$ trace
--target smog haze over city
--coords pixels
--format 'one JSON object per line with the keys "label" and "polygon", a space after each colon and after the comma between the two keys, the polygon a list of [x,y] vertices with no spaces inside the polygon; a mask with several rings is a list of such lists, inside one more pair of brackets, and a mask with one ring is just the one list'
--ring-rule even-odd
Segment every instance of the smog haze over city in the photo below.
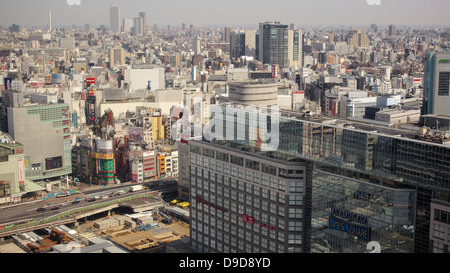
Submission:
{"label": "smog haze over city", "polygon": [[266,0],[230,0],[226,1],[190,0],[154,0],[150,1],[138,0],[118,0],[114,1],[104,0],[43,0],[39,1],[25,0],[3,1],[2,6],[3,13],[0,19],[0,25],[6,25],[17,24],[27,26],[44,26],[48,24],[47,12],[50,8],[53,13],[53,23],[54,27],[89,24],[96,26],[109,24],[109,5],[114,4],[121,5],[121,18],[132,18],[137,12],[142,11],[147,13],[149,24],[156,23],[160,25],[178,25],[182,23],[198,25],[255,25],[263,21],[270,21],[291,22],[299,25],[349,25],[358,26],[374,23],[380,25],[388,24],[405,25],[448,25],[450,21],[448,14],[450,7],[450,1],[434,0],[427,1],[423,0],[323,0],[282,0],[278,1]]}

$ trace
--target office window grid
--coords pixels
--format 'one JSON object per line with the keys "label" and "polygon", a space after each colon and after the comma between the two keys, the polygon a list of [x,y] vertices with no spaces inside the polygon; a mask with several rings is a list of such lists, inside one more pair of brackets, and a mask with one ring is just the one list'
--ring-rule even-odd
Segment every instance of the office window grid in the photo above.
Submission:
{"label": "office window grid", "polygon": [[[286,193],[283,186],[278,188],[278,184],[285,184],[286,181],[275,176],[266,175],[268,189],[260,184],[233,176],[232,172],[238,173],[238,166],[229,165],[231,172],[222,174],[216,172],[218,161],[213,164],[209,164],[206,169],[201,165],[191,165],[191,180],[191,217],[194,223],[191,228],[195,235],[192,239],[198,241],[193,243],[199,251],[222,252],[226,250],[228,245],[229,251],[246,252],[250,250],[254,253],[263,252],[287,252],[287,244],[292,244],[288,247],[293,251],[300,251],[302,242],[302,227],[303,208],[301,204],[302,197],[292,197],[296,202],[288,204],[284,202]],[[296,229],[285,229],[284,224],[286,217],[297,219]],[[237,237],[242,240],[235,241],[219,238],[219,234],[229,234],[232,238]],[[252,225],[243,218],[248,216],[252,219]],[[203,201],[199,203],[195,199],[200,195]],[[211,240],[217,242],[221,241],[221,244],[211,244]],[[218,207],[227,210],[227,212],[215,209]],[[291,213],[284,213],[289,207]],[[200,236],[208,239],[199,240]],[[210,177],[221,177],[215,180]],[[223,198],[218,192],[223,192]],[[209,177],[204,175],[209,172]],[[229,164],[223,162],[224,166]],[[287,238],[288,234],[292,239]],[[202,225],[197,224],[202,221]],[[282,187],[283,191],[278,190]]]}

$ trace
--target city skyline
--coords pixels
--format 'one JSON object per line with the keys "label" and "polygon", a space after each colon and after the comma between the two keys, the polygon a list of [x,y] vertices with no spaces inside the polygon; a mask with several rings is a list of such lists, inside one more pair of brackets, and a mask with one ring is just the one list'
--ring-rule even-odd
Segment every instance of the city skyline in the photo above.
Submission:
{"label": "city skyline", "polygon": [[109,26],[109,5],[119,5],[121,9],[121,20],[127,18],[132,19],[140,12],[147,12],[147,25],[155,23],[161,25],[179,25],[183,23],[197,25],[256,25],[260,22],[269,21],[279,21],[285,23],[294,23],[300,26],[323,25],[369,25],[373,23],[383,25],[395,24],[399,25],[443,26],[450,25],[450,19],[445,13],[450,7],[450,2],[437,0],[427,1],[410,0],[386,1],[381,0],[379,5],[370,5],[367,0],[343,0],[339,1],[321,0],[315,2],[286,0],[276,2],[279,8],[273,8],[270,2],[266,0],[262,1],[250,0],[244,1],[230,0],[225,4],[221,2],[200,0],[188,1],[175,0],[168,2],[158,0],[151,3],[140,0],[125,1],[121,0],[112,1],[108,0],[94,1],[79,0],[80,5],[73,5],[78,1],[70,0],[48,0],[38,1],[21,0],[17,1],[2,3],[3,9],[10,11],[0,18],[0,25],[5,26],[16,24],[23,26],[48,26],[48,11],[52,9],[52,27],[90,24],[94,26],[104,25]]}

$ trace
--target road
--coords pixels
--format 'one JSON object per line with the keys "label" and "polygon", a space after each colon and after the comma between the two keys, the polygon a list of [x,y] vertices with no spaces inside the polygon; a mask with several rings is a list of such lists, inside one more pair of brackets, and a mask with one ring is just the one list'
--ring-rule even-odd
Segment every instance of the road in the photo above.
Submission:
{"label": "road", "polygon": [[[176,191],[177,187],[176,181],[168,180],[162,181],[158,180],[158,181],[139,183],[147,188],[144,190],[133,192],[127,192],[123,194],[110,194],[121,189],[127,190],[131,185],[115,185],[88,190],[77,194],[66,197],[55,198],[50,198],[44,201],[39,201],[31,203],[7,207],[2,207],[0,210],[0,227],[4,226],[9,223],[26,222],[32,219],[42,219],[63,212],[93,204],[107,202],[112,200],[143,193],[144,192],[154,191],[163,192],[161,193]],[[111,195],[112,195],[105,199],[99,199],[93,202],[86,201],[91,197],[105,195]],[[76,199],[81,202],[75,204],[71,203]],[[39,208],[45,208],[45,211],[38,211]],[[56,210],[51,209],[56,207],[60,208]]]}

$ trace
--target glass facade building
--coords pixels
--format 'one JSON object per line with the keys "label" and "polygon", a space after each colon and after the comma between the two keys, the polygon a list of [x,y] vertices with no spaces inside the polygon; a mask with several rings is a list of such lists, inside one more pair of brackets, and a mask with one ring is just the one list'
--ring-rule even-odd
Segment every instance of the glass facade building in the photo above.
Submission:
{"label": "glass facade building", "polygon": [[[262,151],[260,140],[249,138],[258,117],[254,115],[233,115],[235,125],[244,124],[246,140],[219,139],[211,140],[212,143],[236,150],[249,151],[259,156],[285,161],[297,160],[307,162],[309,166],[305,183],[312,187],[306,191],[305,201],[310,203],[304,215],[306,222],[310,221],[309,239],[311,252],[368,252],[368,243],[374,241],[379,244],[381,252],[430,252],[430,204],[437,194],[445,202],[449,203],[450,181],[449,175],[450,171],[450,145],[415,139],[415,132],[407,131],[343,120],[319,118],[303,118],[294,113],[282,112],[278,119],[267,119],[268,128],[278,129],[279,143],[276,150]],[[233,121],[224,121],[224,128]],[[270,122],[277,121],[277,127]]]}

